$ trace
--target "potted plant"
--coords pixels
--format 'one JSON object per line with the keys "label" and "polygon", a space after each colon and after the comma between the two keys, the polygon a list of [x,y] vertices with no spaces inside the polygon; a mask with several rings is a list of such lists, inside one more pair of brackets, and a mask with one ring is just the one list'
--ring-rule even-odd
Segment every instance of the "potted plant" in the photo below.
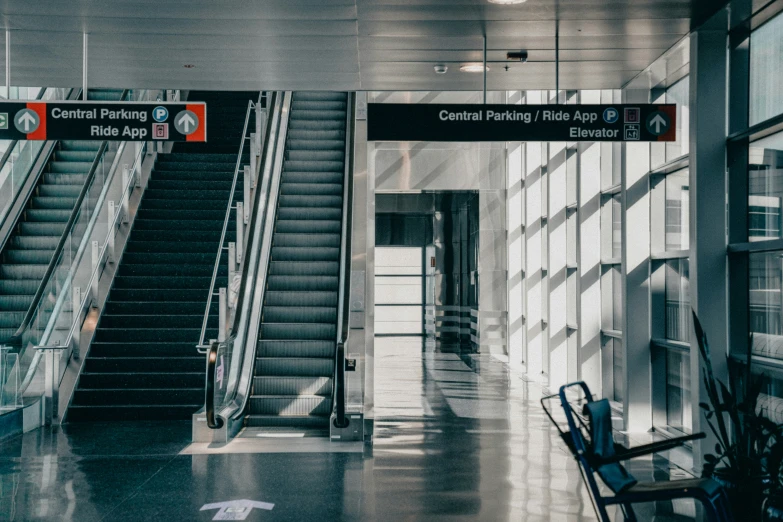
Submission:
{"label": "potted plant", "polygon": [[762,520],[765,522],[783,521],[783,475],[781,467],[783,466],[783,441],[779,440],[771,447],[767,460],[767,468],[770,478],[769,488],[766,492],[762,513]]}
{"label": "potted plant", "polygon": [[717,440],[713,454],[704,455],[703,475],[714,479],[722,484],[728,495],[736,519],[746,521],[760,520],[764,495],[770,484],[770,474],[767,468],[767,461],[775,446],[780,428],[773,422],[762,415],[757,406],[762,387],[762,376],[752,376],[750,369],[750,348],[746,364],[735,372],[729,372],[728,385],[715,377],[707,338],[695,313],[693,313],[694,326],[702,362],[702,375],[709,402],[702,402],[698,405],[703,411],[709,428]]}

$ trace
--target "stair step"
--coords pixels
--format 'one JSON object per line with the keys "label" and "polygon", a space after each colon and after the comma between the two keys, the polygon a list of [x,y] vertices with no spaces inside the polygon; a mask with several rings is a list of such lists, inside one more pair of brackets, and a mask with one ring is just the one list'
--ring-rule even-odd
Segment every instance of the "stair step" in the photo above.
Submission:
{"label": "stair step", "polygon": [[[141,324],[146,328],[201,328],[203,323],[205,305],[201,305],[201,313],[187,315],[179,313],[173,314],[171,312],[154,315],[130,314],[122,314],[118,315],[114,314],[103,313],[100,319],[100,327],[105,329],[120,328],[125,328]],[[216,321],[212,326],[217,327]],[[169,305],[170,309],[176,308]]]}
{"label": "stair step", "polygon": [[190,357],[124,357],[114,356],[101,358],[90,355],[85,361],[84,372],[93,373],[127,373],[132,372],[136,374],[165,372],[173,374],[184,373],[204,372],[206,367],[205,358],[196,354]]}
{"label": "stair step", "polygon": [[[89,357],[154,357],[181,358],[193,357],[199,355],[195,347],[196,342],[154,342],[136,343],[119,341],[117,342],[93,342],[90,347]],[[205,356],[201,355],[203,362]]]}
{"label": "stair step", "polygon": [[170,421],[175,420],[191,420],[193,414],[203,407],[203,401],[185,405],[174,404],[170,405],[157,404],[153,405],[121,405],[115,404],[103,406],[94,406],[72,405],[68,408],[67,417],[67,422],[104,421],[164,420]]}
{"label": "stair step", "polygon": [[106,389],[129,388],[170,388],[174,389],[191,388],[203,388],[205,384],[205,372],[203,371],[188,373],[154,373],[150,372],[140,373],[92,373],[82,372],[79,378],[78,389]]}
{"label": "stair step", "polygon": [[109,405],[126,406],[136,405],[159,406],[180,404],[191,405],[203,403],[205,399],[203,388],[184,388],[180,389],[162,388],[142,389],[125,388],[121,389],[102,389],[98,390],[84,389],[76,390],[73,397],[73,406],[105,406]]}
{"label": "stair step", "polygon": [[162,342],[169,341],[190,342],[195,346],[199,339],[201,331],[201,327],[193,328],[184,328],[173,325],[169,328],[143,328],[139,323],[127,328],[97,328],[94,339],[97,342],[119,342],[123,341],[136,342]]}

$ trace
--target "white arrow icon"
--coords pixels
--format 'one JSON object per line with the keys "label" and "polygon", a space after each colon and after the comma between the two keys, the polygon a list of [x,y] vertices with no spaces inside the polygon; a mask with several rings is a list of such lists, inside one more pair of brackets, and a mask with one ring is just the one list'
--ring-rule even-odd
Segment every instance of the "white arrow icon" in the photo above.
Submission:
{"label": "white arrow icon", "polygon": [[218,503],[206,504],[201,507],[200,511],[219,509],[218,513],[214,516],[212,520],[246,520],[253,508],[268,510],[272,510],[275,505],[270,503],[253,501],[245,499],[240,500],[228,501]]}
{"label": "white arrow icon", "polygon": [[667,121],[658,113],[650,122],[650,126],[655,126],[655,134],[661,134],[661,127],[663,124],[664,128],[668,126]]}
{"label": "white arrow icon", "polygon": [[182,126],[187,134],[190,132],[190,125],[196,125],[196,121],[192,118],[186,113],[178,120],[178,124]]}
{"label": "white arrow icon", "polygon": [[17,120],[19,124],[24,126],[24,132],[30,132],[30,126],[36,124],[36,119],[28,112],[24,112]]}

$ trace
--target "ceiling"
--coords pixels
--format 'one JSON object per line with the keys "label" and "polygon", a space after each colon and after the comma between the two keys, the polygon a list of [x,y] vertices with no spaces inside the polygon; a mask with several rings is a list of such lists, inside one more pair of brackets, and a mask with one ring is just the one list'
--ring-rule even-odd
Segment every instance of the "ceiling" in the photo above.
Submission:
{"label": "ceiling", "polygon": [[[555,88],[555,29],[559,19],[561,88],[620,88],[726,2],[722,0],[529,0],[521,5],[493,5],[484,0],[232,0],[5,0],[0,6],[3,25],[11,31],[11,78],[14,85],[49,86],[76,86],[82,84],[82,32],[89,33],[89,83],[91,87],[214,89],[431,90],[481,90],[482,74],[460,73],[459,64],[482,59],[483,34],[488,35],[488,90]],[[507,63],[506,50],[529,50],[529,63]],[[435,63],[449,66],[448,74],[438,75],[432,70]]]}

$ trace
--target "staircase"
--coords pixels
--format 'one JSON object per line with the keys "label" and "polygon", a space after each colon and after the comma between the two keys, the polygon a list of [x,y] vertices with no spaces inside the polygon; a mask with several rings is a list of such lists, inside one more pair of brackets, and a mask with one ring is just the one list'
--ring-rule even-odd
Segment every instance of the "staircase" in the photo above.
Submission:
{"label": "staircase", "polygon": [[[257,101],[258,92],[190,92],[189,100],[206,101],[212,118],[208,122],[208,143],[177,143],[170,154],[159,155],[143,197],[106,304],[102,313],[67,416],[68,421],[159,419],[187,419],[204,404],[204,356],[197,353],[195,346],[198,342],[215,259],[231,188],[248,100]],[[213,315],[207,337],[217,337],[217,303],[213,300]],[[233,218],[228,228],[229,240],[233,242],[236,228]],[[227,286],[225,266],[216,287]],[[250,162],[246,154],[243,164]],[[252,116],[249,125],[255,125]]]}
{"label": "staircase", "polygon": [[[0,341],[10,338],[16,333],[31,305],[66,226],[92,165],[103,142],[99,141],[61,141],[57,144],[12,233],[9,237],[0,255]],[[120,100],[122,90],[91,90],[89,96],[104,100]],[[109,165],[114,159],[114,152],[107,152],[105,160]]]}
{"label": "staircase", "polygon": [[293,95],[285,152],[285,157],[260,329],[253,387],[246,418],[246,426],[277,426],[327,429],[330,416],[336,335],[347,109],[346,93],[300,92]]}

